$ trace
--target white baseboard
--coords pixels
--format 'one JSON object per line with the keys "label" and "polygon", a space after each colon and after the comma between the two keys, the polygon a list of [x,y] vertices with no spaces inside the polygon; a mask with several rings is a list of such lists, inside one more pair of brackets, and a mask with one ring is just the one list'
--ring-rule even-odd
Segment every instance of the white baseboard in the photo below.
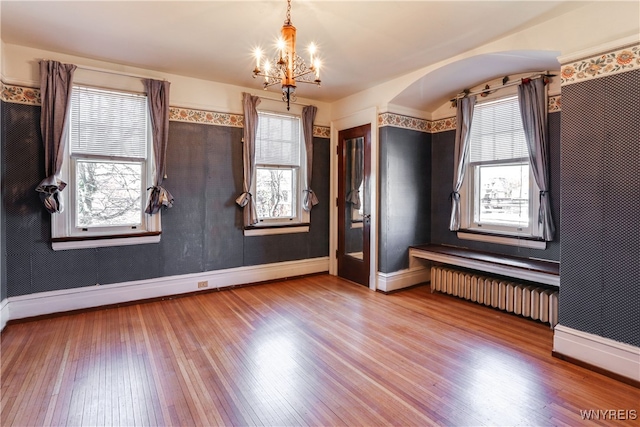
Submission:
{"label": "white baseboard", "polygon": [[7,322],[9,318],[9,310],[8,299],[5,298],[5,299],[0,302],[0,331],[2,331],[6,325]]}
{"label": "white baseboard", "polygon": [[377,272],[377,289],[385,292],[389,292],[415,285],[425,282],[430,281],[430,268],[420,267],[408,269],[390,273],[385,273]]}
{"label": "white baseboard", "polygon": [[[232,286],[285,278],[329,271],[329,257],[322,257],[305,260],[284,262],[263,265],[243,267],[135,281],[106,285],[101,285],[32,294],[8,298],[2,302],[2,327],[10,320],[18,319],[134,301],[163,297]],[[198,282],[208,281],[208,287],[198,289]]]}
{"label": "white baseboard", "polygon": [[554,329],[553,351],[557,353],[589,364],[616,374],[635,380],[640,382],[640,348],[613,340],[577,330],[558,324]]}

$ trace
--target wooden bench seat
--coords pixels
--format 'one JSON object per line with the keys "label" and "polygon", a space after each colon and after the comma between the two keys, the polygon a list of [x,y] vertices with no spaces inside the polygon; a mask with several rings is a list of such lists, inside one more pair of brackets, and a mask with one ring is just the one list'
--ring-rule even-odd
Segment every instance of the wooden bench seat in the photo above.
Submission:
{"label": "wooden bench seat", "polygon": [[560,264],[556,262],[512,256],[494,254],[475,250],[443,245],[429,244],[409,247],[409,256],[413,257],[485,272],[547,285],[558,288],[560,284]]}

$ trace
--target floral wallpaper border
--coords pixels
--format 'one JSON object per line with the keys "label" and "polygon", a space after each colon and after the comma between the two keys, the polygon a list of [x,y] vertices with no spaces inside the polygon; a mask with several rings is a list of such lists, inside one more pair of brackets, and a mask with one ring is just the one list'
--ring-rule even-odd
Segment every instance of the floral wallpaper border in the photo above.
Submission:
{"label": "floral wallpaper border", "polygon": [[640,68],[640,44],[624,48],[597,56],[576,61],[561,66],[561,86],[580,82],[593,79],[628,71]]}
{"label": "floral wallpaper border", "polygon": [[378,115],[378,127],[391,126],[415,130],[419,131],[428,132],[429,130],[429,121],[425,119],[416,118],[392,113],[382,113]]}
{"label": "floral wallpaper border", "polygon": [[549,113],[562,111],[561,110],[561,95],[556,95],[552,96],[548,96],[548,111]]}
{"label": "floral wallpaper border", "polygon": [[[378,117],[378,127],[392,126],[430,133],[434,133],[456,129],[456,117],[451,117],[433,121],[390,113],[380,113]],[[208,111],[177,107],[170,107],[170,120],[242,128],[244,124],[244,115]],[[7,84],[0,82],[0,100],[7,102],[34,105],[41,105],[40,89]],[[548,112],[556,112],[561,110],[561,95],[549,96]],[[313,126],[313,137],[330,138],[330,128],[326,126]]]}
{"label": "floral wallpaper border", "polygon": [[244,119],[243,115],[237,114],[223,113],[176,107],[170,107],[169,112],[169,121],[176,121],[225,126],[242,128],[244,125]]}
{"label": "floral wallpaper border", "polygon": [[6,84],[0,81],[0,100],[7,102],[34,105],[41,105],[40,89]]}
{"label": "floral wallpaper border", "polygon": [[[378,115],[378,127],[391,126],[420,131],[428,133],[435,133],[452,130],[456,130],[457,122],[456,117],[446,118],[432,121],[430,120],[422,119],[391,113],[382,113]],[[548,112],[551,113],[561,111],[561,95],[555,95],[548,98]]]}
{"label": "floral wallpaper border", "polygon": [[330,138],[330,127],[322,126],[318,126],[314,125],[313,128],[313,136],[315,137],[326,138]]}
{"label": "floral wallpaper border", "polygon": [[[244,119],[243,115],[237,114],[223,113],[176,107],[170,107],[170,121],[178,121],[243,128],[244,124]],[[0,82],[0,100],[7,102],[41,106],[40,89],[7,84]],[[330,138],[330,128],[325,126],[314,126],[313,133],[315,137]]]}
{"label": "floral wallpaper border", "polygon": [[[244,128],[244,116],[239,114],[224,113],[176,107],[170,107],[170,116],[168,120],[173,121],[192,122],[196,123]],[[330,128],[325,126],[313,126],[313,134],[315,137],[330,138]]]}

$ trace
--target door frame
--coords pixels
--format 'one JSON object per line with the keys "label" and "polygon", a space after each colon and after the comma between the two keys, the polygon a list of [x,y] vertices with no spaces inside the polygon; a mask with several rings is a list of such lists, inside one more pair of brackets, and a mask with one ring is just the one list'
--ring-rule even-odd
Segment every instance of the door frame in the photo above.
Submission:
{"label": "door frame", "polygon": [[369,287],[372,291],[377,289],[378,247],[378,140],[377,107],[372,107],[336,120],[331,121],[331,140],[330,181],[330,197],[329,252],[329,274],[337,276],[338,272],[337,258],[338,240],[338,209],[337,205],[338,189],[338,153],[339,131],[369,124],[371,128],[370,191],[371,214],[370,233],[370,254]]}

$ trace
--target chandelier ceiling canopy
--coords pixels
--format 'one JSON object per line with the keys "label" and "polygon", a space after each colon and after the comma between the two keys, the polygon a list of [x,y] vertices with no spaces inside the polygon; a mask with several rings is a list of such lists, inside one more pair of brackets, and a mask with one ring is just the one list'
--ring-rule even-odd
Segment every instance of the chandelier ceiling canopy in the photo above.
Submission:
{"label": "chandelier ceiling canopy", "polygon": [[287,0],[287,7],[286,18],[281,29],[281,34],[277,43],[276,53],[272,60],[263,57],[263,51],[259,48],[255,49],[256,66],[253,72],[253,77],[264,77],[263,87],[265,90],[269,87],[280,83],[282,88],[282,100],[287,103],[287,111],[291,102],[296,102],[296,82],[310,83],[320,86],[321,82],[319,73],[321,64],[316,52],[316,46],[312,43],[308,46],[309,56],[309,66],[296,52],[296,30],[291,21],[291,0]]}

